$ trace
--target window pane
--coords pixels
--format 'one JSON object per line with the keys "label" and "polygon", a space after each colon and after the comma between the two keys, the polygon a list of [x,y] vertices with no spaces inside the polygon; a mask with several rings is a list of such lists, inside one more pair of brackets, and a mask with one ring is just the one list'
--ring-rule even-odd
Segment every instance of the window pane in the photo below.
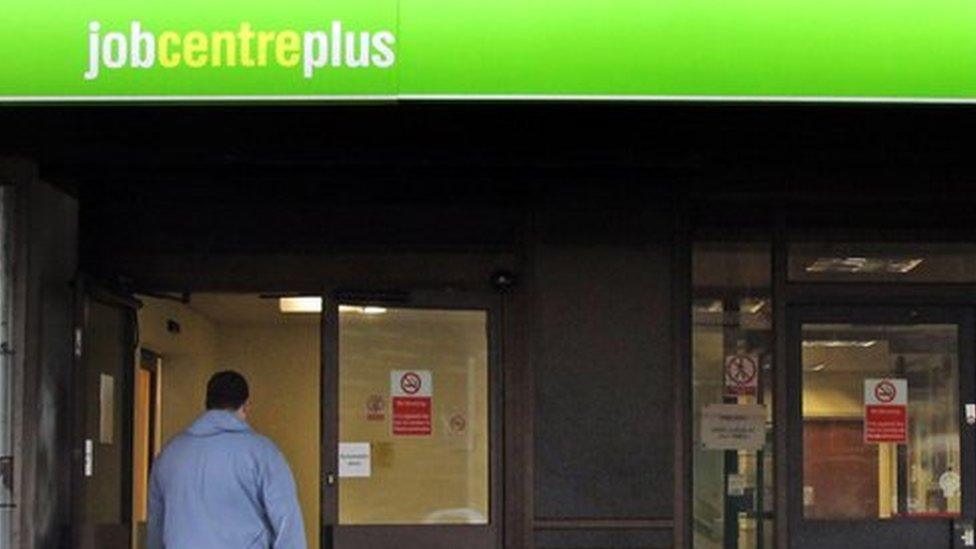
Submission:
{"label": "window pane", "polygon": [[[804,442],[804,517],[815,519],[888,519],[896,517],[941,517],[958,515],[961,505],[959,427],[957,416],[959,385],[957,331],[956,325],[876,325],[808,324],[803,326],[803,391],[802,395]],[[899,405],[898,392],[907,392],[907,414],[889,419],[896,411],[886,411]],[[876,406],[890,400],[880,411]]]}
{"label": "window pane", "polygon": [[[696,437],[694,452],[694,547],[699,548],[739,547],[740,549],[770,547],[772,527],[773,483],[771,426],[772,398],[771,342],[772,338],[772,306],[769,289],[771,264],[769,246],[762,243],[701,243],[695,246],[693,256],[693,329],[692,338],[694,430]],[[760,449],[716,449],[704,443],[702,413],[714,405],[764,406],[765,424],[760,426]],[[749,380],[741,390],[732,390],[734,386],[727,379],[726,363],[741,364],[742,378]]]}
{"label": "window pane", "polygon": [[791,246],[789,257],[789,275],[791,280],[804,281],[837,282],[862,281],[866,282],[951,283],[976,282],[976,246],[968,244],[894,243],[821,243],[817,244],[799,244]]}
{"label": "window pane", "polygon": [[489,520],[489,416],[487,313],[483,311],[462,311],[344,307],[340,309],[339,373],[340,443],[339,520],[342,525],[371,524],[487,524]]}

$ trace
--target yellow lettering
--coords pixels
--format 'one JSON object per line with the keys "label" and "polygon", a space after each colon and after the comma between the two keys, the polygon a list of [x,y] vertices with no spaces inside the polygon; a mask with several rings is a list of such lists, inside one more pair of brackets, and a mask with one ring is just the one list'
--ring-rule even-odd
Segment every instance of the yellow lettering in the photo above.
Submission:
{"label": "yellow lettering", "polygon": [[214,32],[211,37],[211,62],[212,66],[218,67],[222,66],[235,67],[237,63],[237,42],[234,33],[230,32]]}
{"label": "yellow lettering", "polygon": [[176,32],[167,31],[162,33],[159,38],[159,48],[160,66],[167,68],[173,68],[180,64],[181,58],[180,53],[176,53],[172,50],[180,48],[181,38]]}
{"label": "yellow lettering", "polygon": [[200,68],[207,64],[208,58],[207,49],[208,51],[208,37],[203,33],[198,31],[194,31],[186,34],[184,38],[183,51],[184,59],[187,66],[194,68]]}
{"label": "yellow lettering", "polygon": [[276,61],[278,65],[285,67],[296,67],[300,61],[300,37],[298,33],[293,31],[285,31],[277,34],[276,47]]}
{"label": "yellow lettering", "polygon": [[275,38],[275,32],[260,31],[258,34],[258,66],[267,66],[268,48]]}
{"label": "yellow lettering", "polygon": [[255,63],[252,54],[251,45],[255,35],[253,31],[250,23],[244,22],[241,25],[237,34],[240,47],[239,47],[241,63],[244,67],[253,67]]}

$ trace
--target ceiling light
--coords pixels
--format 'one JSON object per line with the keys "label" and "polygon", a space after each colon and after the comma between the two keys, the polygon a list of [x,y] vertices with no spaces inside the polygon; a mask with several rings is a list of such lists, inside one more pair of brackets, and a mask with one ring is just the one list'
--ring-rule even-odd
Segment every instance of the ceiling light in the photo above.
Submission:
{"label": "ceiling light", "polygon": [[698,313],[719,313],[723,312],[723,304],[721,300],[713,300],[702,303],[704,302],[699,302],[694,304],[694,311]]}
{"label": "ceiling light", "polygon": [[869,348],[877,344],[877,340],[804,340],[801,346],[808,348]]}
{"label": "ceiling light", "polygon": [[752,301],[743,301],[744,308],[748,313],[753,314],[757,314],[766,306],[767,302],[762,299]]}
{"label": "ceiling light", "polygon": [[[283,297],[279,299],[279,308],[282,313],[321,313],[322,309],[322,299],[319,297],[306,297]],[[376,306],[367,306],[339,305],[339,313],[356,313],[368,315],[378,315],[387,313],[387,308]]]}
{"label": "ceiling light", "polygon": [[911,272],[925,261],[921,258],[911,258],[897,257],[893,258],[873,257],[820,257],[804,269],[809,273],[880,274],[905,274]]}
{"label": "ceiling light", "polygon": [[824,370],[827,366],[827,362],[820,362],[809,366],[804,366],[803,369],[804,371],[815,372],[820,372]]}
{"label": "ceiling light", "polygon": [[322,301],[321,297],[283,297],[279,299],[279,308],[281,313],[320,313],[322,310]]}

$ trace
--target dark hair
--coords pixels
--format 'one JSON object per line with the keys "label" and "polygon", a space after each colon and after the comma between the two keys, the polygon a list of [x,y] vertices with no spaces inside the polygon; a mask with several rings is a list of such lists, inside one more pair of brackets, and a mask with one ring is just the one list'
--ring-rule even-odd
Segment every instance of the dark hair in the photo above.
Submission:
{"label": "dark hair", "polygon": [[206,405],[207,410],[237,410],[246,403],[249,397],[249,389],[246,379],[237,372],[228,370],[216,373],[210,379],[207,386]]}

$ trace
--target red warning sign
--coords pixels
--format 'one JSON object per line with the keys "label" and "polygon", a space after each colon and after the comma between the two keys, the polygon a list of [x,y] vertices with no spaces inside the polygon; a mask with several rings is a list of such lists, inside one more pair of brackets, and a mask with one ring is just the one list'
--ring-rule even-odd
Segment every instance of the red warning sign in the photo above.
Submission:
{"label": "red warning sign", "polygon": [[428,370],[393,370],[391,374],[392,420],[392,435],[397,436],[430,436],[432,432],[432,414],[433,380],[432,372]]}
{"label": "red warning sign", "polygon": [[430,397],[393,397],[393,436],[428,436],[432,434],[432,405]]}
{"label": "red warning sign", "polygon": [[864,441],[869,444],[884,443],[906,444],[908,437],[908,416],[907,412],[908,396],[908,385],[906,379],[866,379],[864,389]]}
{"label": "red warning sign", "polygon": [[757,359],[751,355],[739,354],[726,357],[725,364],[725,393],[726,397],[755,396],[758,391],[759,367]]}

